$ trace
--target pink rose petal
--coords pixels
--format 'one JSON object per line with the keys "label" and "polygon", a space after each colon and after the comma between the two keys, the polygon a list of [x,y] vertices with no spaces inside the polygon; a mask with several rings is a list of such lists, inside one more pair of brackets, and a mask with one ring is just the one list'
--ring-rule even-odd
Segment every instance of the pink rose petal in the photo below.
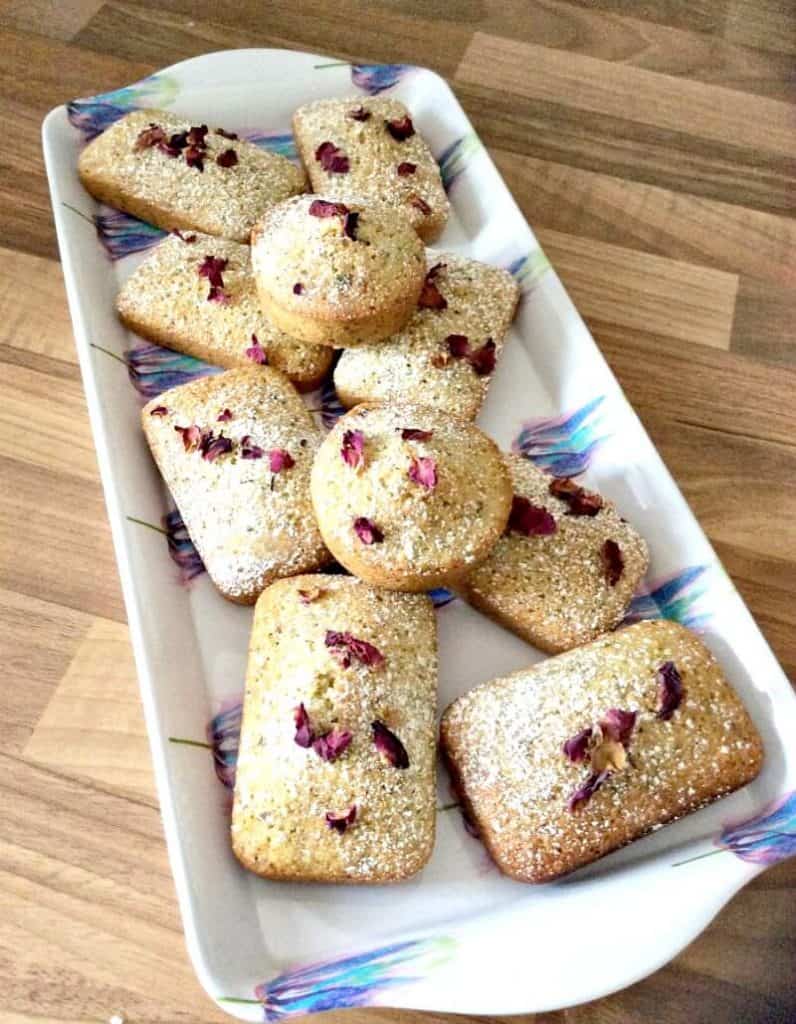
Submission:
{"label": "pink rose petal", "polygon": [[562,752],[568,759],[574,763],[583,762],[586,758],[590,741],[594,730],[589,726],[565,741],[562,747]]}
{"label": "pink rose petal", "polygon": [[348,747],[352,738],[351,731],[334,729],[313,740],[312,747],[315,752],[322,760],[331,762],[337,759]]}
{"label": "pink rose petal", "polygon": [[598,773],[592,772],[583,784],[575,790],[569,798],[568,803],[568,810],[573,813],[577,811],[580,806],[588,802],[592,796],[611,775],[611,771],[605,771]]}
{"label": "pink rose petal", "polygon": [[433,435],[433,431],[424,430],[415,428],[404,428],[401,433],[402,439],[408,441],[412,440],[417,441],[428,441]]}
{"label": "pink rose petal", "polygon": [[245,355],[254,363],[262,365],[266,365],[268,362],[267,354],[260,344],[256,335],[252,333],[251,337],[252,345],[245,350]]}
{"label": "pink rose petal", "polygon": [[283,471],[291,468],[295,465],[295,461],[291,455],[284,449],[277,448],[268,451],[270,470],[272,473],[277,474]]}
{"label": "pink rose petal", "polygon": [[151,122],[148,127],[139,132],[134,145],[134,150],[141,150],[167,143],[167,137],[163,128],[152,122]]}
{"label": "pink rose petal", "polygon": [[227,422],[233,419],[233,415],[231,411],[226,407],[217,417],[217,422]]}
{"label": "pink rose petal", "polygon": [[437,483],[437,468],[435,460],[430,457],[413,458],[413,459],[408,471],[408,476],[410,480],[430,490],[435,488]]}
{"label": "pink rose petal", "polygon": [[238,157],[236,152],[232,147],[219,154],[216,158],[216,163],[220,166],[224,168],[232,167],[238,164]]}
{"label": "pink rose petal", "polygon": [[300,282],[296,282],[293,286],[292,292],[296,295],[300,295],[304,293],[304,285]]}
{"label": "pink rose petal", "polygon": [[336,814],[332,812],[326,812],[325,819],[328,827],[341,834],[345,832],[350,825],[356,820],[357,808],[355,804],[352,804],[348,811],[341,815]]}
{"label": "pink rose petal", "polygon": [[202,441],[202,432],[198,425],[194,424],[187,427],[175,426],[174,430],[182,435],[183,444],[186,451],[190,451],[198,449]]}
{"label": "pink rose petal", "polygon": [[253,443],[250,435],[246,435],[241,438],[241,458],[249,460],[254,460],[262,458],[264,454],[263,449]]}
{"label": "pink rose petal", "polygon": [[333,202],[321,199],[316,199],[311,202],[308,211],[309,215],[318,218],[326,218],[336,216],[346,216],[349,212],[348,208],[345,204],[338,202]]}
{"label": "pink rose petal", "polygon": [[382,666],[386,659],[380,650],[368,642],[357,638],[347,631],[343,632],[327,630],[325,637],[325,644],[337,661],[344,667],[350,667],[352,656],[365,666],[378,668]]}
{"label": "pink rose petal", "polygon": [[415,134],[415,132],[411,118],[407,115],[401,118],[385,121],[385,126],[390,135],[397,141],[403,141]]}
{"label": "pink rose petal", "polygon": [[417,167],[417,165],[411,162],[406,161],[398,164],[397,169],[397,175],[403,177],[415,174]]}
{"label": "pink rose petal", "polygon": [[460,334],[452,334],[447,336],[445,340],[449,351],[452,357],[457,359],[464,358],[469,354],[470,349],[468,337]]}
{"label": "pink rose petal", "polygon": [[638,712],[615,708],[611,708],[605,714],[599,723],[604,737],[619,743],[627,749],[636,723]]}
{"label": "pink rose petal", "polygon": [[529,536],[545,536],[554,534],[558,528],[553,516],[546,508],[534,505],[526,498],[518,495],[514,495],[507,529]]}
{"label": "pink rose petal", "polygon": [[309,748],[313,740],[313,735],[310,720],[304,704],[300,703],[294,710],[295,733],[294,738],[294,742],[299,746],[303,748]]}
{"label": "pink rose petal", "polygon": [[354,520],[353,528],[362,543],[366,545],[371,545],[375,543],[381,543],[384,538],[383,532],[373,521],[366,517],[359,517]]}
{"label": "pink rose petal", "polygon": [[202,458],[207,461],[212,462],[222,456],[231,452],[233,448],[232,440],[220,434],[217,438],[211,430],[203,435],[200,447]]}
{"label": "pink rose petal", "polygon": [[388,761],[394,767],[400,769],[408,769],[410,761],[407,752],[403,744],[396,734],[380,721],[376,720],[372,722],[373,738],[376,748]]}
{"label": "pink rose petal", "polygon": [[318,146],[315,152],[315,158],[327,173],[344,174],[349,172],[349,159],[339,148],[329,141],[325,141]]}
{"label": "pink rose petal", "polygon": [[666,721],[670,719],[682,702],[684,693],[681,676],[674,662],[666,661],[659,668],[657,673],[659,707],[656,714],[659,719]]}
{"label": "pink rose petal", "polygon": [[422,309],[427,309],[442,310],[447,308],[448,303],[437,287],[435,280],[438,274],[445,266],[445,264],[437,264],[428,271],[418,301],[418,307]]}
{"label": "pink rose petal", "polygon": [[341,449],[341,455],[346,464],[355,470],[359,470],[363,468],[365,464],[364,441],[364,435],[362,431],[358,430],[346,430],[343,435]]}

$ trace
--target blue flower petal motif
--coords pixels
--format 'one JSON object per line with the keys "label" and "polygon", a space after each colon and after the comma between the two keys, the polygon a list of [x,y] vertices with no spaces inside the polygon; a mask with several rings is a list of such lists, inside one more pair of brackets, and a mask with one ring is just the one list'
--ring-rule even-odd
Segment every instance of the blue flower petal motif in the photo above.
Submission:
{"label": "blue flower petal motif", "polygon": [[436,588],[428,591],[428,595],[431,599],[432,603],[435,608],[440,608],[445,606],[456,600],[456,596],[452,592],[445,588]]}
{"label": "blue flower petal motif", "polygon": [[222,372],[221,368],[209,365],[192,357],[148,343],[141,343],[125,353],[129,376],[133,385],[142,396],[148,400],[175,386],[187,383],[198,378]]}
{"label": "blue flower petal motif", "polygon": [[265,1020],[271,1021],[329,1010],[373,1005],[380,994],[392,988],[420,981],[429,970],[448,961],[453,953],[455,941],[447,936],[432,939],[410,940],[383,946],[365,953],[321,962],[286,972],[255,988],[256,999],[263,1004]]}
{"label": "blue flower petal motif", "polygon": [[299,159],[294,137],[291,133],[255,132],[243,136],[249,141],[261,148],[286,158],[297,163]]}
{"label": "blue flower petal motif", "polygon": [[181,583],[186,584],[206,571],[204,564],[189,535],[179,511],[176,507],[163,517],[163,524],[166,534],[169,554],[174,563],[178,566]]}
{"label": "blue flower petal motif", "polygon": [[470,132],[450,144],[438,158],[442,180],[446,192],[450,192],[455,183],[475,155],[483,149],[483,145],[478,137],[474,132]]}
{"label": "blue flower petal motif", "polygon": [[323,384],[321,390],[321,415],[324,426],[328,429],[332,429],[337,421],[346,411],[339,399],[336,392],[331,374]]}
{"label": "blue flower petal motif", "polygon": [[744,861],[768,866],[796,854],[796,789],[766,806],[755,816],[740,824],[725,827],[715,842],[720,847],[731,851]]}
{"label": "blue flower petal motif", "polygon": [[546,273],[552,269],[551,264],[540,246],[529,253],[511,262],[506,268],[515,278],[521,289],[523,297],[527,296],[534,288]]}
{"label": "blue flower petal motif", "polygon": [[523,423],[519,433],[512,443],[512,450],[532,460],[537,466],[558,477],[569,477],[579,475],[587,469],[599,448],[607,439],[608,434],[602,433],[601,407],[605,396],[598,396],[582,406],[555,417],[532,418]]}
{"label": "blue flower petal motif", "polygon": [[625,625],[648,619],[666,619],[674,621],[695,630],[704,629],[712,615],[708,612],[698,604],[708,590],[705,575],[709,569],[707,564],[697,564],[643,585],[633,599],[624,620]]}
{"label": "blue flower petal motif", "polygon": [[162,108],[172,103],[178,92],[178,86],[176,80],[170,76],[156,73],[132,85],[111,92],[74,100],[67,104],[67,113],[70,123],[84,135],[86,141],[90,141],[117,120],[134,109],[145,107]]}
{"label": "blue flower petal motif", "polygon": [[213,753],[215,773],[220,782],[228,789],[234,789],[242,716],[242,699],[234,698],[222,703],[221,708],[208,724],[206,732]]}
{"label": "blue flower petal motif", "polygon": [[106,211],[93,217],[98,237],[110,259],[115,261],[131,254],[147,250],[164,238],[167,233],[156,227],[122,212],[108,209]]}
{"label": "blue flower petal motif", "polygon": [[393,88],[409,73],[414,69],[412,65],[404,64],[356,64],[351,66],[351,78],[354,85],[373,96]]}

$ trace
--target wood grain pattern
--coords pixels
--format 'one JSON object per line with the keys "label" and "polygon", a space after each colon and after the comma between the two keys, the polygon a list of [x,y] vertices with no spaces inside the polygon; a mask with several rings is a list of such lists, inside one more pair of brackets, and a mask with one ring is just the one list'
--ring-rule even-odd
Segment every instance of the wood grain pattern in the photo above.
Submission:
{"label": "wood grain pattern", "polygon": [[[378,0],[304,0],[261,5],[249,0],[0,0],[0,96],[7,141],[0,167],[0,642],[6,685],[0,689],[5,783],[0,860],[0,1023],[105,1021],[114,1015],[146,1023],[228,1020],[202,993],[187,960],[160,826],[126,626],[63,292],[40,149],[40,121],[48,109],[68,99],[118,87],[174,61],[222,47],[282,46],[328,53],[333,59],[425,63],[450,80],[620,380],[786,670],[796,673],[796,263],[795,6],[785,0]],[[736,896],[701,937],[670,965],[621,993],[567,1012],[538,1015],[541,1024],[718,1024],[783,1024],[796,1018],[796,922],[792,913],[796,859],[769,871]],[[446,1016],[361,1009],[329,1019],[357,1024],[454,1022]]]}

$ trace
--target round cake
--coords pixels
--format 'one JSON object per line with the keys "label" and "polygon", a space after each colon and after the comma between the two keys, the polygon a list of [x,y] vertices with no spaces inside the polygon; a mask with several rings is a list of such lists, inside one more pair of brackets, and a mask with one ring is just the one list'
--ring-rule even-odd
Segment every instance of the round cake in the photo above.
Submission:
{"label": "round cake", "polygon": [[471,423],[436,409],[413,403],[365,403],[343,416],[326,438],[314,458],[311,481],[312,502],[323,539],[335,558],[348,570],[371,584],[404,591],[418,591],[453,584],[486,558],[506,527],[512,501],[512,485],[504,461],[495,443]]}
{"label": "round cake", "polygon": [[301,195],[273,207],[252,229],[252,264],[261,304],[269,319],[288,334],[303,341],[335,347],[346,347],[384,339],[400,330],[415,310],[426,275],[425,249],[404,212],[384,206],[370,206],[360,199],[328,200],[312,195]]}

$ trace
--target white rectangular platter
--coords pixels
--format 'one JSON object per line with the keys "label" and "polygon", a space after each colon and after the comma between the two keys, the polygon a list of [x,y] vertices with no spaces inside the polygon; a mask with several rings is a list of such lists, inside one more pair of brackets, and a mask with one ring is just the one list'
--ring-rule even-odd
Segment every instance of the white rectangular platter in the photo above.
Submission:
{"label": "white rectangular platter", "polygon": [[[374,1005],[489,1014],[542,1011],[587,1001],[629,984],[665,963],[697,935],[736,890],[771,862],[796,851],[796,703],[791,688],[447,84],[431,71],[404,65],[347,65],[309,54],[255,49],[205,55],[179,64],[127,88],[56,108],[43,123],[44,148],[68,296],[133,641],[168,846],[191,957],[207,994],[243,1020],[270,1020],[333,1008]],[[765,740],[766,762],[760,778],[743,790],[557,883],[531,888],[502,877],[466,830],[440,771],[438,834],[433,858],[421,875],[397,887],[296,885],[268,882],[246,873],[233,858],[228,841],[229,807],[251,610],[228,603],[214,590],[161,484],[138,424],[141,401],[211,368],[146,343],[124,330],[113,312],[118,289],[161,232],[96,204],[77,181],[77,157],[84,142],[134,106],[167,107],[192,119],[236,131],[289,156],[295,155],[289,129],[293,108],[316,98],[380,93],[402,98],[439,159],[454,212],[439,247],[512,269],[524,289],[521,306],[479,423],[506,449],[514,448],[558,475],[577,475],[609,496],[649,542],[652,566],[629,618],[669,617],[700,631],[743,698]],[[440,708],[472,685],[539,660],[543,655],[445,593],[437,593],[441,659]],[[599,939],[607,908],[618,908],[625,942]],[[330,423],[337,411],[333,390],[307,397]]]}

